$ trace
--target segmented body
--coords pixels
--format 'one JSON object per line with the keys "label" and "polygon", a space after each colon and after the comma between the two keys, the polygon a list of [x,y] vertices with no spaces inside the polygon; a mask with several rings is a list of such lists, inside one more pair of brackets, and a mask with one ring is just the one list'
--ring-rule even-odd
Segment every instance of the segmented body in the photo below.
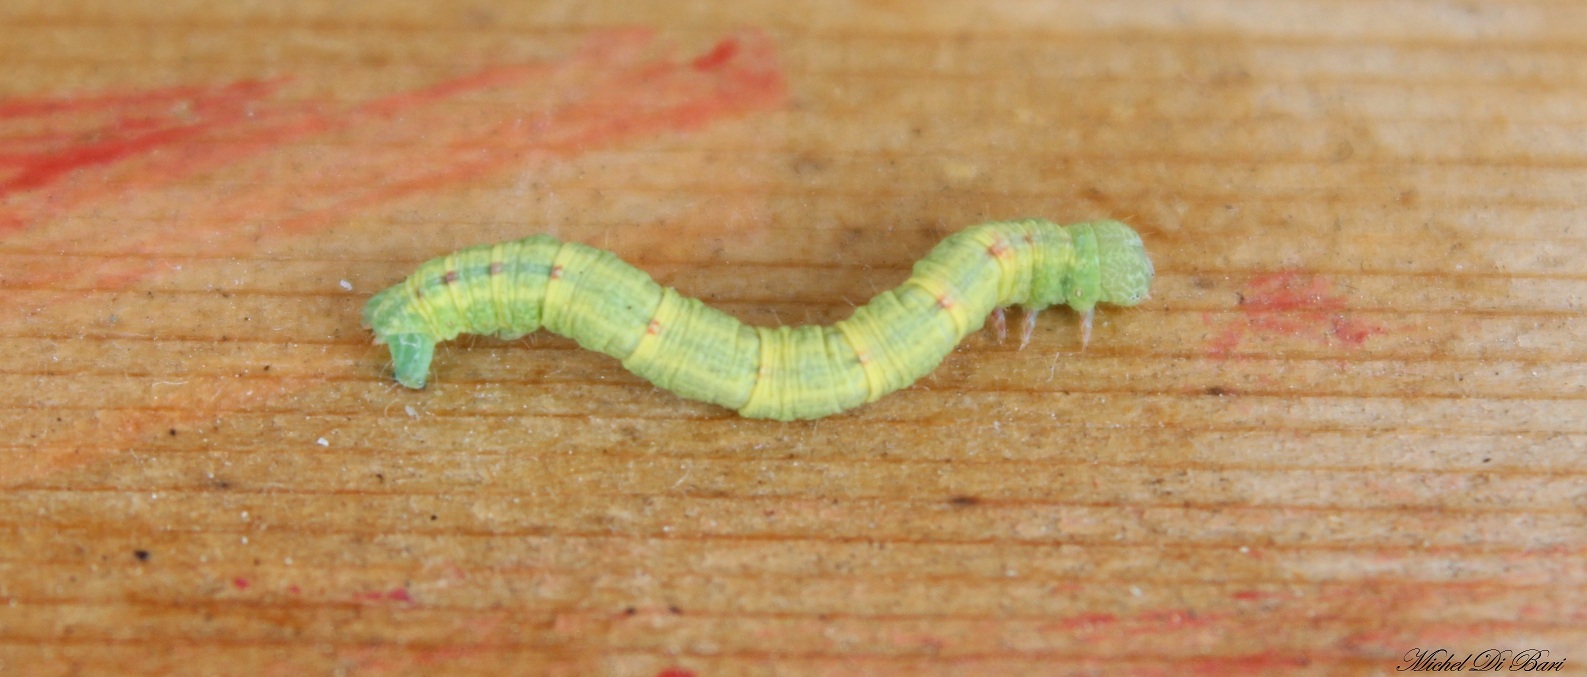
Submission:
{"label": "segmented body", "polygon": [[1088,320],[1097,302],[1131,306],[1146,298],[1153,271],[1138,234],[1119,222],[1107,221],[1061,226],[1038,219],[980,224],[949,236],[913,267],[913,275],[898,288],[879,294],[845,320],[830,326],[754,327],[659,284],[612,253],[544,235],[466,249],[424,263],[408,279],[373,296],[364,309],[364,321],[392,351],[397,381],[413,389],[424,386],[435,344],[466,332],[516,338],[541,328],[576,340],[582,347],[619,358],[627,369],[680,396],[722,405],[747,417],[786,420],[819,418],[867,403],[908,385],[933,370],[964,336],[979,329],[993,310],[1018,304],[1031,314],[1053,305],[1069,305]]}

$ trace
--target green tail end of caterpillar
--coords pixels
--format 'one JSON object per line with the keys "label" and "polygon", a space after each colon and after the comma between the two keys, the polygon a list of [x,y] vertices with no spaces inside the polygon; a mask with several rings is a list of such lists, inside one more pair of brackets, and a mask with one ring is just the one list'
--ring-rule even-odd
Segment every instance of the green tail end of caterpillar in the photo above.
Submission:
{"label": "green tail end of caterpillar", "polygon": [[401,333],[384,338],[390,349],[394,365],[395,379],[403,386],[414,389],[422,389],[425,385],[435,346],[434,342],[422,334],[410,333]]}
{"label": "green tail end of caterpillar", "polygon": [[419,390],[425,386],[436,343],[422,317],[415,313],[403,285],[396,285],[373,296],[362,309],[363,325],[375,331],[375,345],[387,344],[393,360],[395,378],[402,386]]}

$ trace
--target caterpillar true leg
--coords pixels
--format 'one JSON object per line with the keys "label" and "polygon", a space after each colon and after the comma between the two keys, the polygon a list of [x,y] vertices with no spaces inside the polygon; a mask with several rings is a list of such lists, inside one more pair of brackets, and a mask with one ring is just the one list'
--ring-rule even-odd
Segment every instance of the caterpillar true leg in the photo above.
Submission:
{"label": "caterpillar true leg", "polygon": [[749,417],[785,420],[817,418],[858,406],[904,387],[935,368],[963,337],[990,321],[1000,340],[1006,337],[1005,307],[1022,306],[1021,348],[1029,342],[1037,313],[1053,305],[1068,305],[1080,315],[1082,346],[1089,343],[1096,304],[1134,305],[1146,298],[1154,270],[1139,236],[1122,222],[1104,221],[1062,226],[1038,219],[981,224],[947,237],[915,265],[912,276],[896,289],[880,293],[848,318],[831,326],[753,327],[661,285],[609,252],[540,235],[516,241],[470,248],[423,263],[408,279],[375,295],[364,307],[364,321],[391,350],[396,380],[410,388],[423,388],[436,344],[464,333],[520,336],[542,328],[575,339],[582,347],[615,356],[632,372],[682,396],[723,405]]}

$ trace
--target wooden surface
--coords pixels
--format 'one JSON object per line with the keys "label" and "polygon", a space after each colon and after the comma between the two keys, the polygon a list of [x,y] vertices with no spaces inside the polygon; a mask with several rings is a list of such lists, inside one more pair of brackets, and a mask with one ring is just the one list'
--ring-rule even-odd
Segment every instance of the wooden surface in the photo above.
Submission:
{"label": "wooden surface", "polygon": [[[1567,0],[1091,2],[710,4],[373,2],[256,3],[5,0],[0,17],[0,674],[361,675],[1120,675],[1393,674],[1413,648],[1545,650],[1570,673],[1587,663],[1587,5]],[[1048,313],[1025,351],[974,335],[918,386],[846,415],[797,425],[748,420],[669,395],[559,337],[461,341],[442,350],[428,391],[399,390],[357,316],[363,300],[425,259],[462,246],[544,232],[613,250],[668,283],[754,323],[830,322],[892,284],[942,236],[968,224],[1029,214],[1064,222],[1118,216],[1141,230],[1161,274],[1148,305],[1103,311],[1085,352],[1071,313]]]}

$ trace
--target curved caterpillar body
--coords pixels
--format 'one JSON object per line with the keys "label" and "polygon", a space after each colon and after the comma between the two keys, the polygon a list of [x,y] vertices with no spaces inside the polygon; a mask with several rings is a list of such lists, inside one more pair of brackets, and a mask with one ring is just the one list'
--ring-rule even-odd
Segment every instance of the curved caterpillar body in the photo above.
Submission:
{"label": "curved caterpillar body", "polygon": [[908,385],[934,369],[965,335],[980,328],[990,313],[1015,304],[1025,308],[1028,328],[1039,310],[1064,303],[1080,313],[1087,331],[1094,306],[1099,302],[1130,306],[1146,299],[1154,270],[1138,235],[1122,222],[1106,221],[1060,226],[1040,219],[981,224],[949,236],[913,267],[912,276],[896,289],[881,293],[847,319],[830,326],[754,327],[659,284],[612,253],[544,235],[465,249],[424,263],[408,279],[373,296],[363,310],[364,322],[391,351],[397,381],[410,388],[423,388],[436,343],[466,332],[515,339],[543,327],[620,360],[627,369],[678,395],[727,407],[747,417],[783,420],[819,418],[867,403]]}

